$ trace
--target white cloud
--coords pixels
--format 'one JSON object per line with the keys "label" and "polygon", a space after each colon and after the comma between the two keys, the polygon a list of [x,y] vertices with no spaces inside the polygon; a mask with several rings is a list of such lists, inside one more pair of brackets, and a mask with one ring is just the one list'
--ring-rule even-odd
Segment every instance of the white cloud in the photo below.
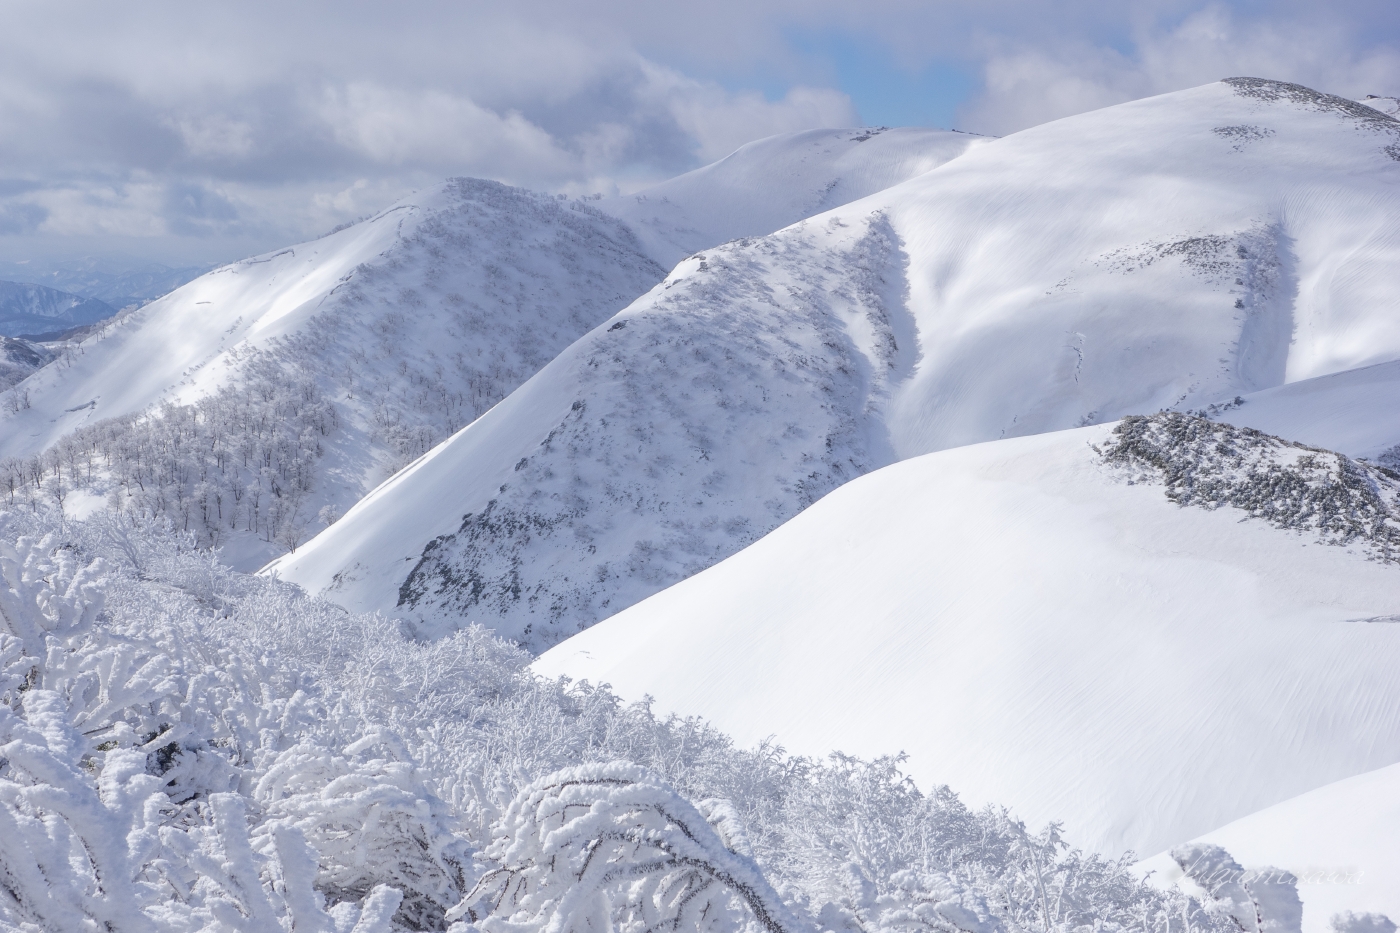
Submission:
{"label": "white cloud", "polygon": [[702,160],[711,161],[722,157],[747,142],[772,135],[812,128],[855,126],[859,119],[848,95],[835,90],[800,86],[791,88],[781,100],[771,102],[758,92],[728,93],[717,85],[698,82],[672,71],[648,64],[646,70],[651,82],[651,93],[660,96],[680,128],[696,141],[698,154]]}
{"label": "white cloud", "polygon": [[356,82],[342,88],[326,89],[318,116],[325,120],[336,142],[382,166],[425,165],[460,165],[463,171],[508,175],[526,183],[570,175],[572,159],[548,133],[515,111],[501,115],[478,105],[469,98],[435,89],[416,91],[384,87],[370,82]]}
{"label": "white cloud", "polygon": [[1246,75],[1293,81],[1329,92],[1350,96],[1400,91],[1400,55],[1388,47],[1360,48],[1343,21],[1243,19],[1221,5],[1211,5],[1190,14],[1171,29],[1139,28],[1127,53],[1081,41],[1054,46],[1002,41],[992,42],[984,66],[984,91],[963,110],[966,123],[981,131],[1002,134],[1051,120],[1134,99],[1196,86],[1226,77]]}
{"label": "white cloud", "polygon": [[468,174],[569,193],[631,189],[722,156],[747,141],[776,133],[857,122],[856,108],[837,80],[842,68],[800,35],[850,34],[884,49],[909,74],[931,63],[954,63],[982,76],[984,86],[961,116],[965,128],[1001,133],[1083,110],[1244,72],[1280,77],[1343,93],[1388,93],[1400,88],[1393,40],[1400,32],[1398,8],[1381,0],[1335,0],[1323,13],[1301,0],[1277,0],[1247,16],[1188,0],[1072,0],[1056,5],[1017,0],[724,0],[682,5],[630,0],[380,4],[362,0],[191,4],[168,0],[121,5],[78,0],[7,0],[0,38],[0,253],[28,250],[36,228],[57,243],[64,236],[145,238],[220,259],[314,235],[451,174]]}

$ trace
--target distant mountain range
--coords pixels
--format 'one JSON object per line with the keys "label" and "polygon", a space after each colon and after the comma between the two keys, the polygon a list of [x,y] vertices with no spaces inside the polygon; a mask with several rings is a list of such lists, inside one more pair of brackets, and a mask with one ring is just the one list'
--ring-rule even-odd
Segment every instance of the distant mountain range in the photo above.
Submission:
{"label": "distant mountain range", "polygon": [[170,267],[162,264],[118,257],[81,257],[75,259],[56,261],[0,262],[0,281],[40,285],[89,299],[101,301],[117,310],[144,303],[164,295],[209,270],[211,266]]}
{"label": "distant mountain range", "polygon": [[69,293],[45,286],[26,283],[0,281],[0,335],[12,337],[46,335],[97,322],[115,314],[117,309],[103,301]]}

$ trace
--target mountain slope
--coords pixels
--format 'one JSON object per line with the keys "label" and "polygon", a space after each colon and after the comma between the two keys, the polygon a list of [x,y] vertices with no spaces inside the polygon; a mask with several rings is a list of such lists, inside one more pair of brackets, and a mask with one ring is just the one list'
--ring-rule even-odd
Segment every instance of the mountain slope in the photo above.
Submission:
{"label": "mountain slope", "polygon": [[628,224],[653,258],[668,269],[687,256],[733,239],[766,235],[805,218],[905,182],[990,141],[987,137],[935,129],[908,127],[810,131],[776,136],[749,143],[722,160],[631,195],[601,200],[594,206]]}
{"label": "mountain slope", "polygon": [[[1358,536],[1346,547],[1322,544],[1317,526],[1285,531],[1312,507],[1300,498],[1292,516],[1244,520],[1241,509],[1173,505],[1156,470],[1135,459],[1123,468],[1100,456],[1122,437],[1101,426],[943,451],[894,465],[845,486],[750,548],[555,647],[536,662],[536,671],[609,683],[624,697],[654,696],[663,710],[707,716],[742,742],[776,735],[794,752],[909,753],[911,773],[922,781],[943,782],[978,801],[1004,802],[1033,824],[1063,818],[1077,843],[1108,851],[1155,852],[1306,790],[1400,760],[1400,689],[1391,673],[1400,657],[1400,627],[1367,621],[1400,614],[1400,568],[1392,561],[1400,522],[1395,483],[1381,484],[1392,516],[1377,546]],[[1235,432],[1221,441],[1281,465],[1282,474],[1219,466],[1193,473],[1198,488],[1262,488],[1270,476],[1308,476],[1307,452]],[[1314,490],[1340,488],[1312,473]]]}
{"label": "mountain slope", "polygon": [[1395,470],[1400,465],[1400,425],[1393,414],[1400,409],[1400,361],[1392,361],[1295,382],[1243,396],[1237,405],[1230,401],[1211,417],[1222,422],[1249,427],[1378,462]]}
{"label": "mountain slope", "polygon": [[[442,368],[440,395],[464,394],[455,430],[529,375],[568,343],[656,281],[663,271],[637,252],[635,241],[621,224],[582,207],[488,182],[459,180],[406,199],[370,220],[318,240],[220,268],[120,320],[84,344],[84,357],[68,369],[43,371],[29,383],[34,408],[11,425],[2,453],[26,454],[45,448],[80,422],[141,410],[161,400],[189,401],[230,382],[252,351],[278,346],[308,364],[329,371],[328,379],[390,395]],[[418,378],[394,372],[402,356]],[[94,403],[63,418],[64,411]]]}
{"label": "mountain slope", "polygon": [[605,326],[587,335],[489,413],[370,494],[334,526],[267,569],[348,605],[398,609],[439,635],[468,619],[488,620],[501,633],[539,648],[735,551],[835,487],[889,459],[888,443],[870,419],[911,361],[897,347],[900,264],[887,224],[876,220],[813,230],[804,224],[769,239],[725,245],[683,262],[665,281]]}
{"label": "mountain slope", "polygon": [[732,242],[687,261],[609,326],[591,333],[487,419],[451,439],[420,467],[270,571],[353,606],[405,615],[436,631],[475,620],[542,648],[740,549],[853,475],[905,457],[967,443],[1054,430],[1162,408],[1195,409],[1284,384],[1400,357],[1400,321],[1390,312],[1400,292],[1400,124],[1370,108],[1289,85],[1244,78],[1115,107],[985,143],[909,181],[758,240]]}
{"label": "mountain slope", "polygon": [[[1223,846],[1246,865],[1275,865],[1293,872],[1299,879],[1305,933],[1326,933],[1328,918],[1342,911],[1384,913],[1391,917],[1400,915],[1400,852],[1393,842],[1400,836],[1400,763],[1332,783],[1244,817],[1200,837],[1201,841]],[[1139,863],[1139,870],[1155,872],[1153,880],[1164,887],[1176,884],[1183,873],[1165,852]]]}
{"label": "mountain slope", "polygon": [[[215,270],[159,301],[124,316],[24,384],[25,396],[5,417],[0,456],[29,457],[60,444],[65,452],[32,469],[0,460],[12,498],[57,498],[80,514],[109,505],[165,515],[223,551],[237,567],[254,568],[333,520],[378,483],[487,410],[572,342],[660,280],[665,270],[649,259],[629,227],[586,201],[570,202],[489,182],[460,179],[408,198],[374,218],[313,242]],[[824,131],[771,139],[663,188],[654,203],[666,206],[667,231],[703,245],[753,230],[764,233],[887,178],[900,178],[962,152],[971,138],[943,131]],[[713,211],[743,203],[729,220]],[[100,471],[75,469],[77,462],[105,464]]]}

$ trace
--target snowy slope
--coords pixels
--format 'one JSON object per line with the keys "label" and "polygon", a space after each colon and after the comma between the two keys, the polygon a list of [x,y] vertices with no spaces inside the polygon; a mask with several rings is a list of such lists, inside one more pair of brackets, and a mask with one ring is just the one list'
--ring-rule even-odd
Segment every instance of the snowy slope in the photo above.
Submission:
{"label": "snowy slope", "polygon": [[890,466],[840,489],[745,551],[560,644],[535,662],[537,672],[609,683],[625,698],[653,695],[663,710],[705,716],[744,743],[774,735],[792,751],[821,755],[836,748],[862,756],[905,750],[917,780],[948,784],[972,801],[1005,803],[1033,824],[1062,818],[1076,843],[1111,852],[1155,852],[1315,787],[1400,760],[1400,626],[1363,621],[1400,614],[1400,566],[1374,561],[1366,547],[1323,546],[1312,532],[1284,531],[1229,507],[1213,510],[1173,505],[1149,470],[1112,467],[1091,447],[1113,440],[1108,427],[1100,426],[948,450]]}
{"label": "snowy slope", "polygon": [[660,286],[576,344],[482,418],[380,487],[326,531],[267,569],[347,606],[388,610],[424,622],[434,635],[475,619],[538,649],[736,551],[835,487],[892,457],[875,415],[912,360],[897,348],[909,327],[896,317],[902,284],[896,247],[879,218],[859,224],[792,228],[768,240],[722,246],[683,262]]}
{"label": "snowy slope", "polygon": [[[1298,877],[1306,933],[1325,933],[1329,917],[1343,911],[1383,913],[1393,918],[1400,915],[1400,803],[1400,763],[1335,782],[1237,820],[1199,838],[1203,841],[1223,846],[1246,866],[1276,865],[1291,871]],[[1178,885],[1182,872],[1167,853],[1162,853],[1138,864],[1141,870],[1154,872],[1153,880],[1163,886]]]}
{"label": "snowy slope", "polygon": [[626,222],[641,240],[650,255],[668,269],[692,254],[736,238],[766,235],[808,217],[900,184],[991,140],[987,137],[936,129],[907,127],[809,131],[775,136],[749,143],[724,159],[631,195],[600,200],[595,207]]}
{"label": "snowy slope", "polygon": [[1354,456],[1378,461],[1394,468],[1400,458],[1400,416],[1400,361],[1393,361],[1291,383],[1244,396],[1242,405],[1214,413],[1215,420],[1263,431]]}
{"label": "snowy slope", "polygon": [[427,463],[273,569],[288,579],[353,606],[403,614],[435,629],[476,619],[540,648],[740,549],[851,476],[894,460],[952,446],[1070,427],[1160,408],[1194,409],[1250,393],[1400,357],[1400,160],[1400,123],[1359,104],[1287,85],[1249,79],[1198,88],[1075,117],[987,143],[900,185],[759,239],[731,243],[682,263],[668,280],[616,319],[625,330],[595,330],[522,389],[520,397],[446,443]]}
{"label": "snowy slope", "polygon": [[582,207],[488,182],[457,180],[404,200],[372,219],[312,242],[225,266],[130,314],[84,344],[84,355],[70,367],[46,369],[28,382],[33,408],[8,421],[0,455],[28,454],[46,447],[76,423],[140,410],[163,399],[190,400],[230,380],[252,348],[268,347],[275,339],[307,334],[318,344],[308,355],[315,363],[342,370],[344,361],[327,357],[361,351],[354,377],[367,386],[380,376],[395,381],[396,358],[405,358],[416,372],[451,366],[451,391],[482,374],[487,394],[507,392],[582,333],[655,282],[663,272],[638,252],[635,241],[619,223]]}

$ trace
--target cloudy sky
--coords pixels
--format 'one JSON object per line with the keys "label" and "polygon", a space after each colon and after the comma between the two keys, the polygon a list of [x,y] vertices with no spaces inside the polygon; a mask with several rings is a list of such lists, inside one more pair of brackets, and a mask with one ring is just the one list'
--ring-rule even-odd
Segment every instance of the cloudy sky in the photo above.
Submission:
{"label": "cloudy sky", "polygon": [[1000,135],[1078,112],[1239,74],[1280,78],[1351,96],[1400,94],[1400,4],[1390,1],[1207,3],[1167,0],[1071,0],[1054,4],[1017,0],[634,0],[470,2],[261,2],[0,0],[0,261],[115,252],[176,264],[227,260],[314,236],[449,175],[473,175],[570,194],[627,191],[711,161],[752,138],[818,126],[935,125]]}

